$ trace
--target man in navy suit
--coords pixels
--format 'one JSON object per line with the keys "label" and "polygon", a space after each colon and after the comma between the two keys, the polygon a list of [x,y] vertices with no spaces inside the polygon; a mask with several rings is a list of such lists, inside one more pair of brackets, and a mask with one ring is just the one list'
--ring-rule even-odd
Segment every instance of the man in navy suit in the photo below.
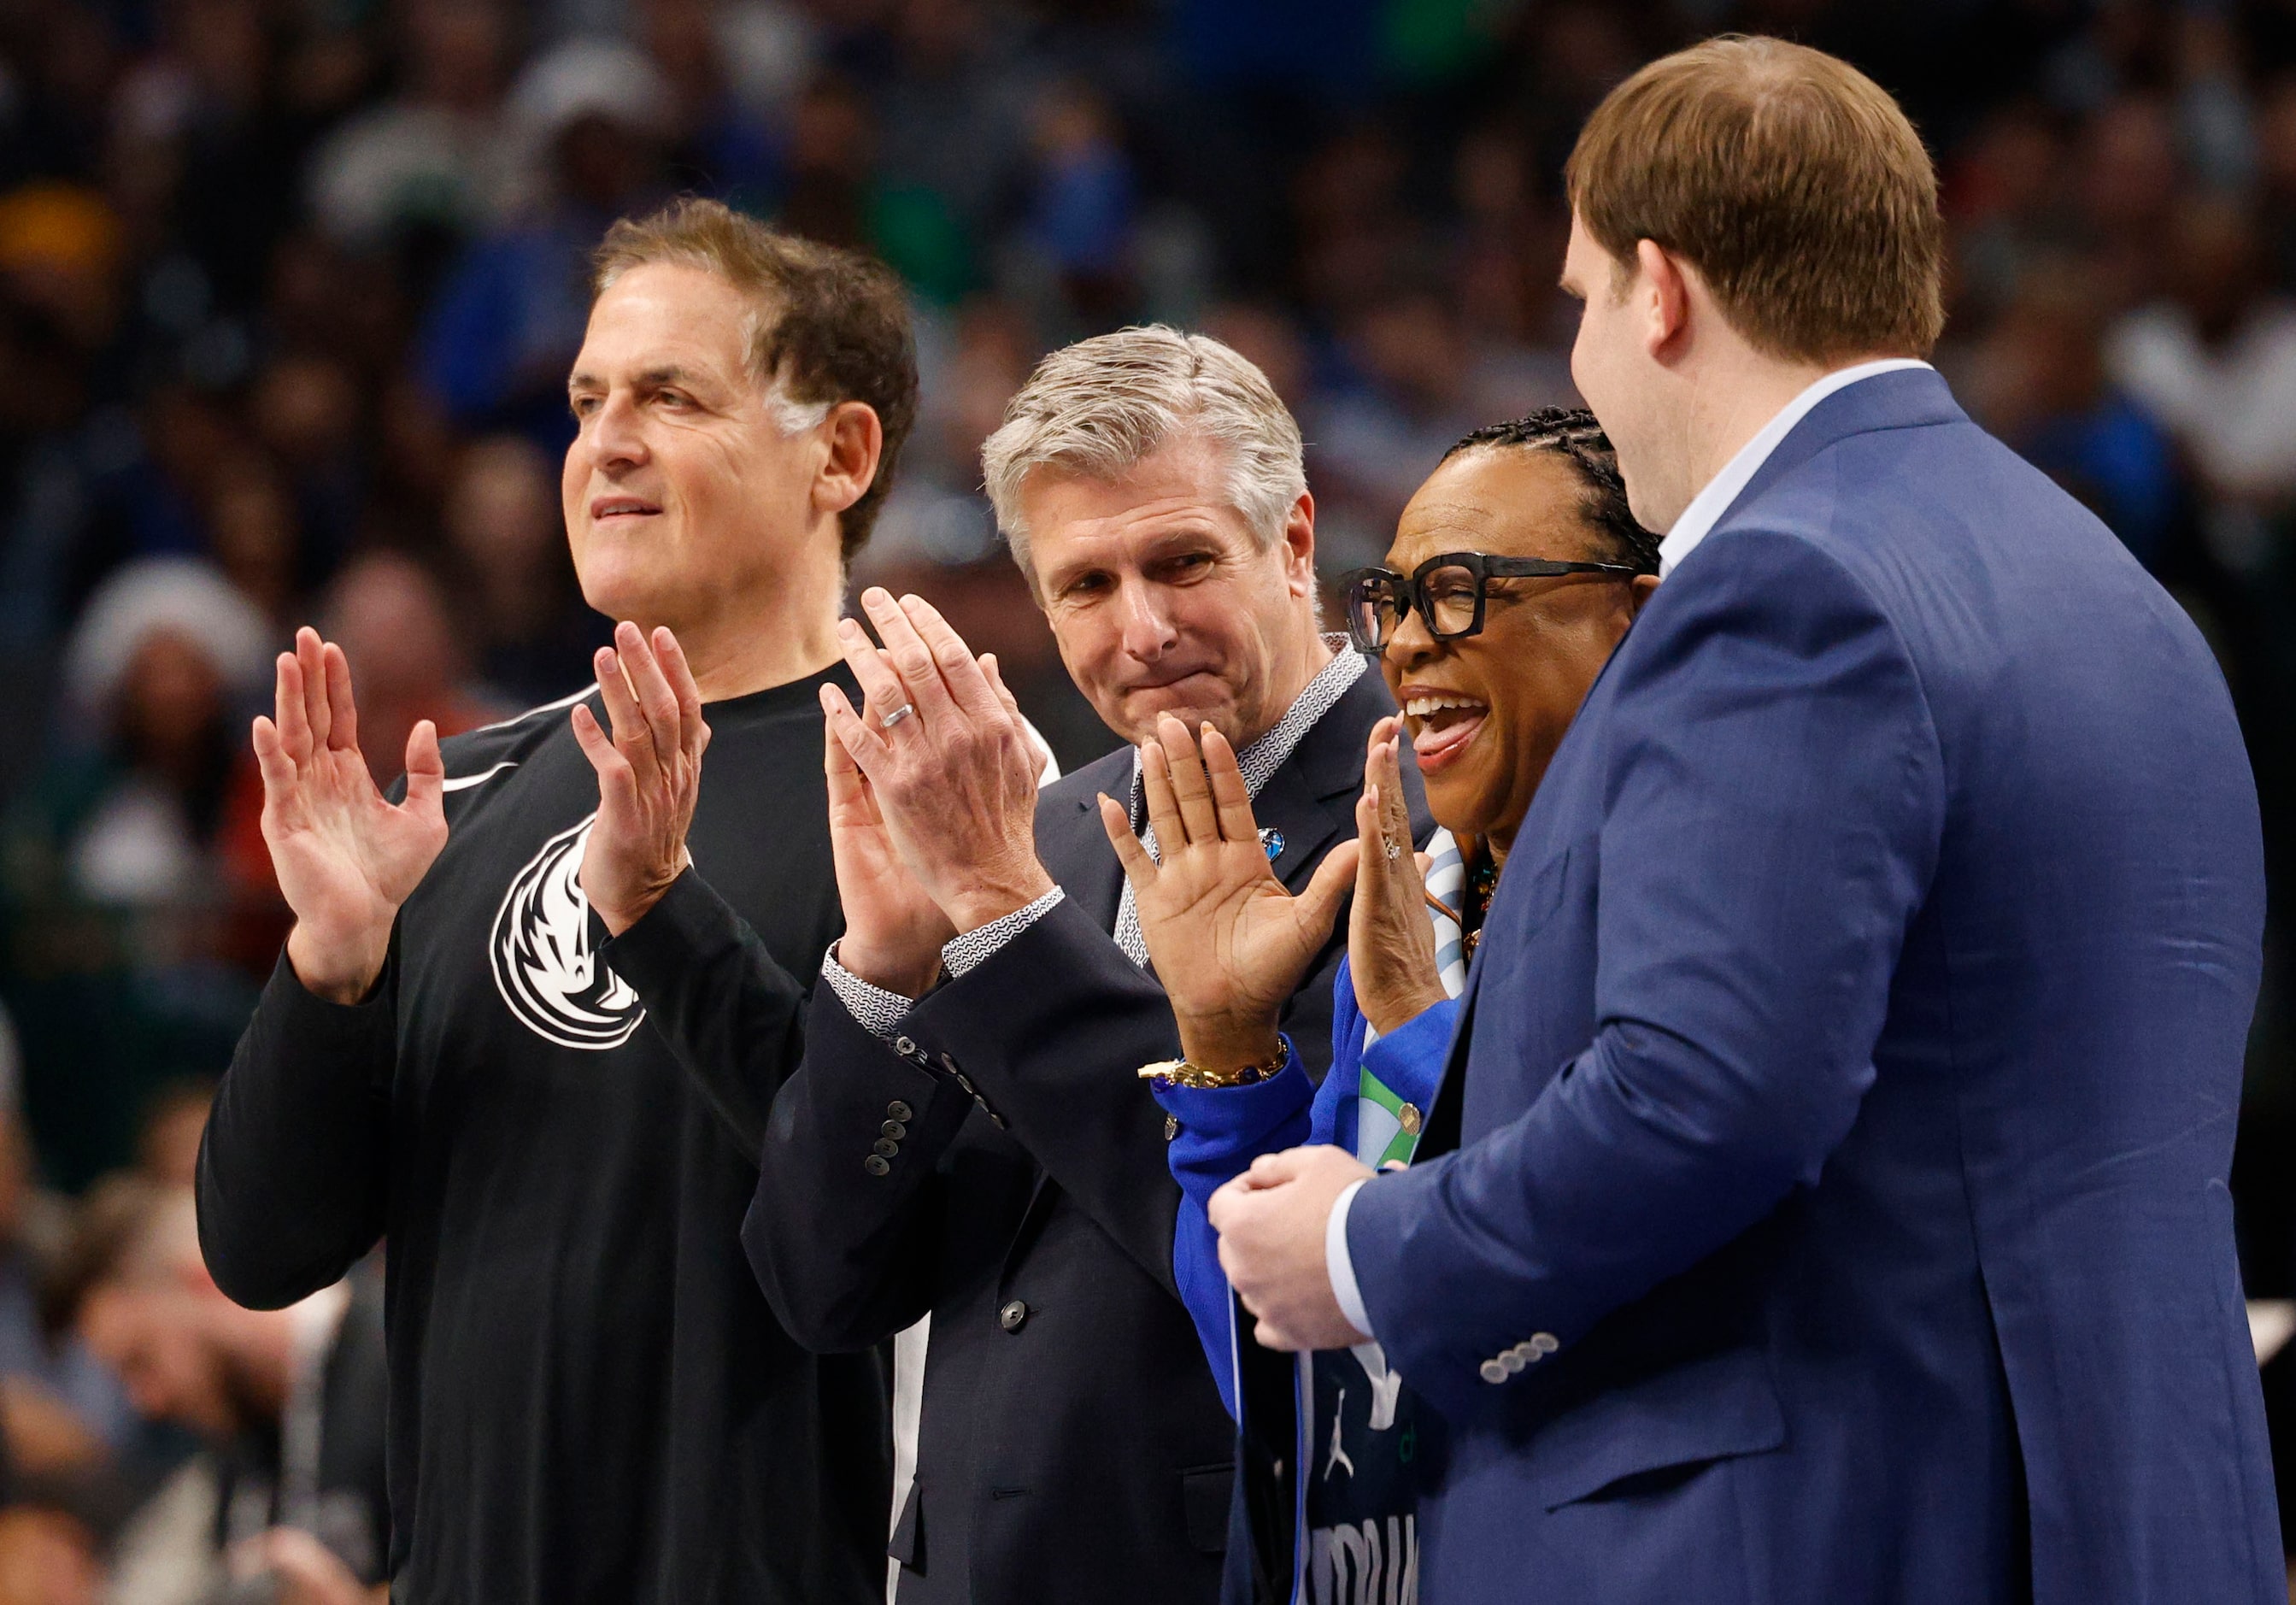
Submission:
{"label": "man in navy suit", "polygon": [[1562,284],[1586,301],[1573,375],[1615,443],[1637,518],[1666,537],[1666,579],[1597,683],[1546,776],[1496,893],[1430,1135],[1457,1151],[1377,1178],[1331,1147],[1272,1156],[1213,1199],[1225,1264],[1271,1347],[1328,1347],[1372,1337],[1451,1428],[1423,1531],[1423,1594],[1432,1601],[2284,1601],[2272,1483],[2226,1192],[2244,1045],[2258,983],[2264,894],[2256,795],[2226,688],[2199,632],[2095,517],[1969,421],[1925,362],[1941,324],[1935,177],[1915,133],[1884,92],[1839,61],[1775,40],[1717,40],[1644,68],[1593,114],[1568,171],[1575,219]]}

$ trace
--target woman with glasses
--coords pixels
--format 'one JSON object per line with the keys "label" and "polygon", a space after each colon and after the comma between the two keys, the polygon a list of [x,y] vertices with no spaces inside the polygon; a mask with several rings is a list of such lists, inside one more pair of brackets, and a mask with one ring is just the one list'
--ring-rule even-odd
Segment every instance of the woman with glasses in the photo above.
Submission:
{"label": "woman with glasses", "polygon": [[[1258,1348],[1240,1331],[1204,1207],[1212,1192],[1263,1155],[1308,1142],[1341,1142],[1373,1166],[1408,1165],[1437,1087],[1466,968],[1505,857],[1548,763],[1596,675],[1657,582],[1658,538],[1635,523],[1610,444],[1588,412],[1553,408],[1473,432],[1456,444],[1405,509],[1385,564],[1346,576],[1346,617],[1353,646],[1376,659],[1402,713],[1374,727],[1368,747],[1347,959],[1335,981],[1332,1072],[1316,1088],[1278,1036],[1275,1016],[1238,1025],[1252,997],[1285,997],[1323,941],[1333,897],[1311,890],[1294,902],[1268,872],[1232,751],[1209,730],[1201,747],[1174,723],[1144,752],[1143,776],[1160,852],[1152,863],[1124,825],[1117,848],[1133,880],[1149,951],[1173,1003],[1185,1058],[1144,1070],[1168,1117],[1170,1165],[1185,1193],[1175,1246],[1175,1270],[1244,1442],[1226,1597],[1229,1601],[1416,1597],[1416,1478],[1436,1445],[1375,1343],[1292,1360]],[[1409,741],[1439,831],[1414,854],[1399,750]],[[1239,1074],[1226,1062],[1241,1041],[1264,1041],[1266,1052]],[[1334,879],[1349,874],[1343,848],[1324,868]]]}

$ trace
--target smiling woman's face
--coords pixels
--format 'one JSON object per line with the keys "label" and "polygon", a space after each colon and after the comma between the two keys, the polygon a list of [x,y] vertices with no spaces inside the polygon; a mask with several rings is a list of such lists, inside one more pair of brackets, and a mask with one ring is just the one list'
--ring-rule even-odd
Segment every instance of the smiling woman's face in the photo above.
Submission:
{"label": "smiling woman's face", "polygon": [[[1578,574],[1492,581],[1482,630],[1473,637],[1438,641],[1415,610],[1402,621],[1381,659],[1383,673],[1403,712],[1434,818],[1456,835],[1487,837],[1502,852],[1510,846],[1544,772],[1595,677],[1656,580]],[[1619,561],[1585,519],[1586,484],[1566,457],[1550,449],[1490,445],[1469,449],[1447,461],[1423,484],[1403,513],[1385,565],[1407,575],[1434,555],[1460,551],[1570,561]]]}

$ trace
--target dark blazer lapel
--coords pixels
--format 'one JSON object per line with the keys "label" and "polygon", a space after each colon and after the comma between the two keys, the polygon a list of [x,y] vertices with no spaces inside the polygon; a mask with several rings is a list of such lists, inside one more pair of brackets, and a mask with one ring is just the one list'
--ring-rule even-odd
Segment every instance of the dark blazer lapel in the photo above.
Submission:
{"label": "dark blazer lapel", "polygon": [[1104,930],[1112,930],[1122,891],[1122,867],[1109,845],[1097,810],[1095,796],[1103,791],[1122,802],[1128,796],[1132,760],[1129,747],[1121,747],[1047,787],[1038,808],[1036,823],[1038,855],[1050,876]]}
{"label": "dark blazer lapel", "polygon": [[1271,871],[1292,891],[1299,893],[1311,876],[1313,863],[1324,847],[1353,822],[1347,808],[1316,794],[1296,764],[1287,762],[1271,776],[1252,804],[1265,845],[1275,844],[1270,832],[1280,833],[1281,847],[1270,860]]}
{"label": "dark blazer lapel", "polygon": [[[1289,760],[1270,777],[1253,802],[1260,827],[1282,832],[1283,844],[1270,862],[1275,875],[1296,893],[1306,885],[1313,862],[1335,836],[1353,833],[1355,803],[1361,786],[1365,747],[1372,725],[1396,710],[1381,676],[1368,666],[1303,737]],[[1424,840],[1428,828],[1422,788],[1414,765],[1406,764],[1403,776],[1416,840]]]}

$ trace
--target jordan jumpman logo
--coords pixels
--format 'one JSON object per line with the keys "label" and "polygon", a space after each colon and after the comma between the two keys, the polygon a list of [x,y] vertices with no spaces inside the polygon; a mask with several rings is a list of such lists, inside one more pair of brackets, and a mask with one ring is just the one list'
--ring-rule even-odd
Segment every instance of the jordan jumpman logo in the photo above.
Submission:
{"label": "jordan jumpman logo", "polygon": [[1333,1469],[1343,1464],[1352,1478],[1355,1469],[1342,1444],[1342,1429],[1346,1390],[1342,1387],[1339,1392],[1335,1407],[1329,1455],[1322,1478],[1328,1480]]}

